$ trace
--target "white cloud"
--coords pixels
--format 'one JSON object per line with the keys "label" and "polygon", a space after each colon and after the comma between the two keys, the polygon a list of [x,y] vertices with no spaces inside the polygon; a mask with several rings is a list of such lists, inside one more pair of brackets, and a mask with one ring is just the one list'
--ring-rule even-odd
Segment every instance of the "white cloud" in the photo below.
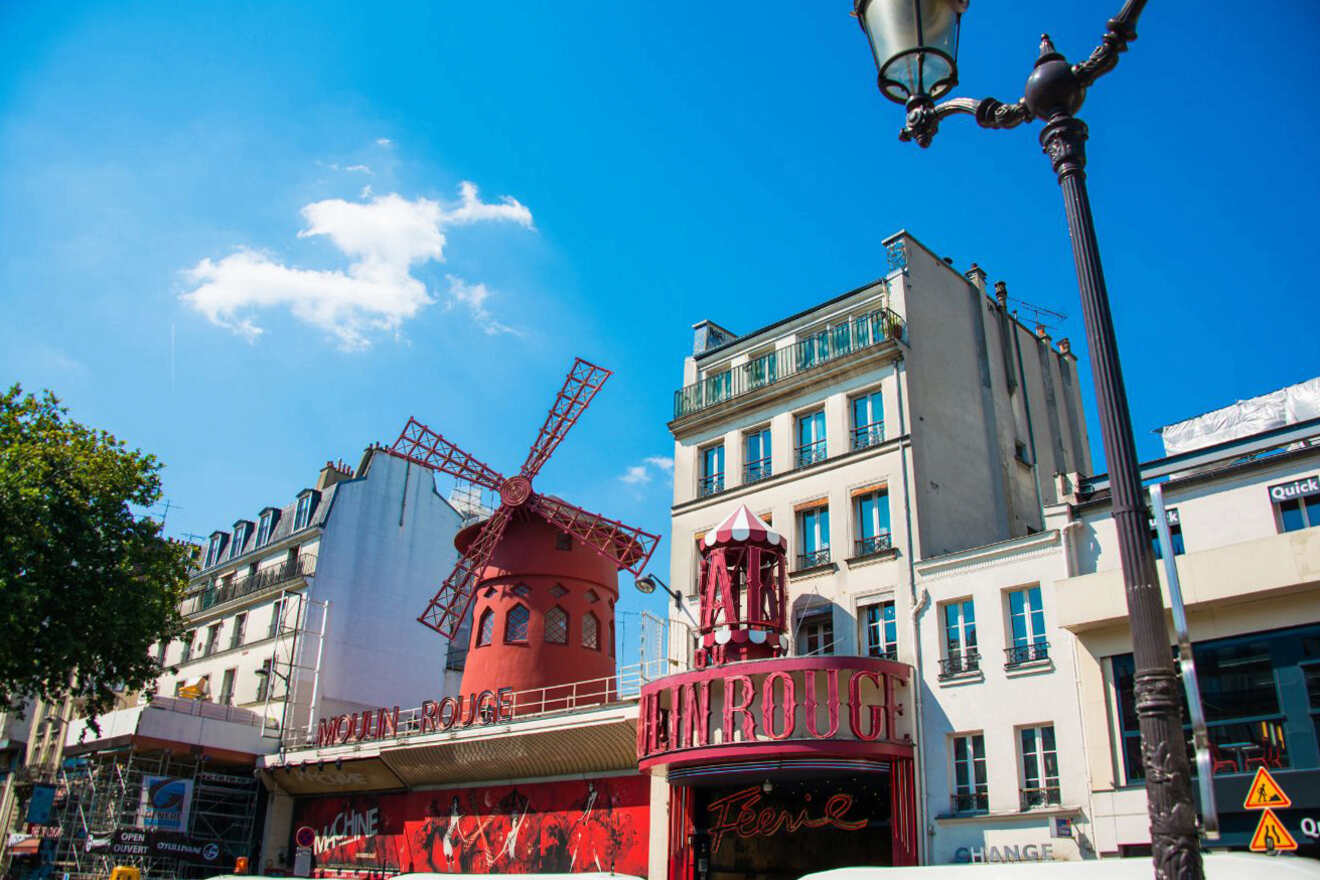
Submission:
{"label": "white cloud", "polygon": [[374,177],[374,173],[370,167],[364,164],[355,164],[344,168],[343,170],[347,172],[361,172]]}
{"label": "white cloud", "polygon": [[393,141],[388,138],[381,137],[376,140],[376,144],[382,147],[388,148],[393,146]]}
{"label": "white cloud", "polygon": [[[180,298],[211,321],[252,341],[262,334],[255,312],[286,307],[295,318],[330,333],[344,350],[368,349],[375,333],[398,333],[404,323],[433,301],[424,284],[410,273],[416,265],[431,261],[444,262],[447,225],[485,220],[510,221],[531,228],[531,212],[509,196],[494,204],[482,204],[473,183],[462,183],[459,203],[451,208],[421,197],[411,201],[397,194],[372,196],[364,189],[363,202],[330,199],[305,205],[301,212],[308,225],[297,234],[301,238],[324,236],[351,260],[346,269],[318,270],[287,266],[265,253],[244,248],[218,260],[204,259],[183,274],[192,288]],[[490,292],[485,287],[450,278],[450,301],[464,304],[485,333],[516,332],[495,320],[483,305]]]}
{"label": "white cloud", "polygon": [[477,325],[486,335],[508,334],[522,337],[522,332],[496,320],[485,307],[485,302],[490,295],[489,289],[482,283],[470,284],[455,276],[447,275],[450,297],[446,306],[449,310],[461,305],[466,308]]}
{"label": "white cloud", "polygon": [[633,486],[642,486],[650,483],[656,474],[671,476],[673,469],[673,459],[665,456],[651,456],[643,459],[640,464],[628,467],[618,479],[625,484]]}

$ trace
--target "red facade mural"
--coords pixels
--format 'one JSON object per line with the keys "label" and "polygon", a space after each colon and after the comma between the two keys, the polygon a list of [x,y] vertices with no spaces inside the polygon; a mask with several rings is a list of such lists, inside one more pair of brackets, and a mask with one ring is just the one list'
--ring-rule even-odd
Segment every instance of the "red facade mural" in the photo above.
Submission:
{"label": "red facade mural", "polygon": [[316,877],[352,876],[372,872],[523,873],[609,871],[642,876],[646,875],[649,828],[649,780],[638,775],[615,778],[376,795],[367,794],[306,799],[297,802],[293,827],[310,826],[316,835],[313,850]]}

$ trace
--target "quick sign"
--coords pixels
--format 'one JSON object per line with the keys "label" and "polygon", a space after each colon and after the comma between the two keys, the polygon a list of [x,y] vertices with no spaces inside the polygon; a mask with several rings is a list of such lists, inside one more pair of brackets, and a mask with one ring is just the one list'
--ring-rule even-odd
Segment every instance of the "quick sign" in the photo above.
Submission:
{"label": "quick sign", "polygon": [[1270,486],[1268,490],[1271,500],[1276,503],[1298,498],[1320,494],[1320,475],[1314,475],[1307,478],[1300,479],[1287,483]]}

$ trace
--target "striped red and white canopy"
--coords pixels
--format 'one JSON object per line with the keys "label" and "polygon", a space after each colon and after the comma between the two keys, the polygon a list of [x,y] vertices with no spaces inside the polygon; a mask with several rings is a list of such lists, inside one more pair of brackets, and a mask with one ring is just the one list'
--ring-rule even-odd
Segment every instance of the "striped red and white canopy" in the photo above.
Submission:
{"label": "striped red and white canopy", "polygon": [[785,538],[753,513],[745,504],[738,508],[716,527],[707,533],[703,543],[707,548],[719,545],[750,543],[782,548],[786,546]]}

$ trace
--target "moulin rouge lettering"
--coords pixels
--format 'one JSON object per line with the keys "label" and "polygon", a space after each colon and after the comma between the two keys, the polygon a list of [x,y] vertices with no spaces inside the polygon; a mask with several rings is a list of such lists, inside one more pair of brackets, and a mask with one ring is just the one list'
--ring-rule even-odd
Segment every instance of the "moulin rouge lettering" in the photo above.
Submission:
{"label": "moulin rouge lettering", "polygon": [[[804,806],[795,812],[788,809],[765,806],[758,807],[763,797],[761,786],[752,786],[711,802],[708,806],[712,851],[717,853],[724,838],[732,832],[741,838],[770,837],[782,831],[793,833],[802,828],[815,828],[830,827],[847,831],[863,830],[868,824],[867,820],[846,818],[854,803],[852,796],[842,792],[831,795],[824,803],[821,816],[809,817],[809,806]],[[812,800],[808,793],[806,801]]]}
{"label": "moulin rouge lettering", "polygon": [[[455,727],[469,727],[475,724],[492,724],[513,720],[513,688],[505,687],[495,691],[485,690],[477,694],[424,701],[417,717],[417,733],[443,732]],[[319,719],[316,744],[323,746],[378,739],[399,734],[399,706],[394,706],[390,711],[383,708]]]}

